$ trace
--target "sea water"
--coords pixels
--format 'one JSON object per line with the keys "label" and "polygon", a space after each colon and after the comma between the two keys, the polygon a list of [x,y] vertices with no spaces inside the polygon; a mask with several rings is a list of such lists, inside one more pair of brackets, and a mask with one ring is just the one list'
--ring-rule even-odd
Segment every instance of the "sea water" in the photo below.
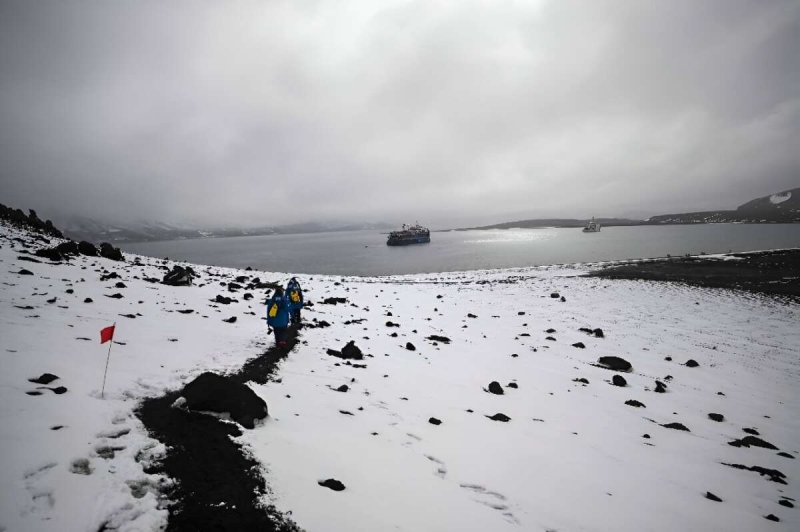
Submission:
{"label": "sea water", "polygon": [[387,235],[376,231],[361,231],[200,239],[122,244],[121,248],[127,252],[204,264],[281,272],[369,276],[473,270],[660,257],[692,254],[763,250],[800,246],[800,224],[703,224],[656,226],[605,227],[598,233],[583,233],[580,228],[555,228],[433,232],[429,244],[392,247],[385,245]]}

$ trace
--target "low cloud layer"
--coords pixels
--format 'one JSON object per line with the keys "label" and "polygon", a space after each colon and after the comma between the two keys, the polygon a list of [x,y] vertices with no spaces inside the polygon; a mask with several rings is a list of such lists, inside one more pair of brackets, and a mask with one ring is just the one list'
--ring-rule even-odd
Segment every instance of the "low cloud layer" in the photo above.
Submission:
{"label": "low cloud layer", "polygon": [[800,2],[733,0],[476,2],[471,1],[71,2],[5,1],[0,7],[0,202],[55,216],[77,214],[108,219],[145,218],[213,224],[275,224],[322,219],[487,223],[515,217],[637,215],[733,207],[751,198],[800,185]]}

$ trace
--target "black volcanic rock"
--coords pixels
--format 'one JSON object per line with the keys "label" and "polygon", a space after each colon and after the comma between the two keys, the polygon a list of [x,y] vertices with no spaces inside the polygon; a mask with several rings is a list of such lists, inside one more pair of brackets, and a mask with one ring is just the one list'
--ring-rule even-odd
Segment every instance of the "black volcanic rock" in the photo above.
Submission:
{"label": "black volcanic rock", "polygon": [[685,366],[692,368],[698,367],[699,365],[700,364],[695,361],[696,360],[690,359],[685,363]]}
{"label": "black volcanic rock", "polygon": [[48,373],[43,373],[42,375],[36,378],[31,378],[27,380],[33,383],[45,385],[49,384],[54,381],[60,378],[54,374]]}
{"label": "black volcanic rock", "polygon": [[448,337],[437,335],[432,335],[425,338],[431,341],[443,343],[448,345],[451,341]]}
{"label": "black volcanic rock", "polygon": [[98,256],[98,250],[95,245],[85,240],[78,243],[78,252],[83,255],[88,256]]}
{"label": "black volcanic rock", "polygon": [[190,268],[185,268],[178,265],[174,265],[171,271],[164,276],[161,282],[166,285],[175,286],[188,286],[192,285],[194,275],[194,271]]}
{"label": "black volcanic rock", "polygon": [[665,393],[666,391],[666,385],[660,381],[656,380],[656,385],[655,392],[658,393]]}
{"label": "black volcanic rock", "polygon": [[504,391],[501,385],[496,381],[492,381],[489,385],[488,387],[488,391],[493,394],[498,395],[503,395]]}
{"label": "black volcanic rock", "polygon": [[496,413],[495,415],[491,416],[485,416],[488,418],[495,421],[506,422],[510,421],[512,419],[506,415],[502,413]]}
{"label": "black volcanic rock", "polygon": [[577,342],[573,344],[572,345],[572,346],[577,348],[584,349],[585,347],[585,345],[581,342]]}
{"label": "black volcanic rock", "polygon": [[633,369],[630,363],[624,359],[614,356],[605,356],[598,359],[598,364],[602,367],[615,371],[625,372],[629,372]]}
{"label": "black volcanic rock", "polygon": [[326,487],[332,490],[337,492],[345,490],[345,485],[341,482],[335,479],[328,479],[323,481],[318,481],[318,484],[323,487]]}
{"label": "black volcanic rock", "polygon": [[434,417],[430,417],[432,418],[429,418],[429,423],[437,426],[441,424],[442,422],[442,421]]}
{"label": "black volcanic rock", "polygon": [[674,423],[662,424],[661,427],[677,430],[689,432],[691,432],[687,427],[682,424],[677,422],[672,422]]}
{"label": "black volcanic rock", "polygon": [[710,413],[709,412],[708,417],[714,421],[719,422],[723,422],[725,417],[721,414],[715,413]]}
{"label": "black volcanic rock", "polygon": [[646,408],[646,406],[642,403],[636,400],[629,400],[625,402],[626,405],[639,408]]}
{"label": "black volcanic rock", "polygon": [[707,492],[705,496],[705,498],[716,502],[724,502],[719,497],[710,492]]}
{"label": "black volcanic rock", "polygon": [[623,387],[627,386],[627,383],[623,376],[618,375],[614,375],[612,379],[612,384],[615,386]]}
{"label": "black volcanic rock", "polygon": [[232,419],[244,427],[250,429],[254,428],[255,420],[267,418],[268,412],[267,404],[247,386],[231,378],[213,373],[207,372],[202,374],[185,386],[181,394],[185,401],[184,406],[191,410],[203,412],[228,413]]}
{"label": "black volcanic rock", "polygon": [[779,448],[772,444],[758,437],[754,436],[746,436],[746,437],[735,441],[729,442],[729,445],[736,447],[757,447],[774,450],[779,450]]}
{"label": "black volcanic rock", "polygon": [[118,261],[124,261],[123,255],[120,249],[115,247],[108,243],[106,242],[100,244],[99,254],[103,257],[111,260]]}
{"label": "black volcanic rock", "polygon": [[415,351],[416,349],[416,348],[413,343],[409,342],[408,341],[405,347],[405,348],[410,351]]}

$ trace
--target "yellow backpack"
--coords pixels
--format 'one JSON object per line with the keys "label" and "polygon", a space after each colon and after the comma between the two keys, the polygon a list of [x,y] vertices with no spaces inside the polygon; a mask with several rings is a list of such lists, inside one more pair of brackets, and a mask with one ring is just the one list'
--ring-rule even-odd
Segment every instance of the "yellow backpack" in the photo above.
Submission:
{"label": "yellow backpack", "polygon": [[269,313],[269,317],[273,317],[273,318],[277,316],[278,309],[278,305],[276,301],[270,308]]}

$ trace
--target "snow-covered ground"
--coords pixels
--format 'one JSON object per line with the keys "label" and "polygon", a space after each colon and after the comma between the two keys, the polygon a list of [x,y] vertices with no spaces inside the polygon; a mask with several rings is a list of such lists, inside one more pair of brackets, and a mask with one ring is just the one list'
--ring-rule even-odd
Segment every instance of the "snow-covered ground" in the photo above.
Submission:
{"label": "snow-covered ground", "polygon": [[[308,531],[397,530],[800,530],[798,511],[777,503],[798,498],[799,462],[763,448],[729,446],[751,428],[791,457],[800,451],[800,307],[756,295],[667,284],[582,278],[580,266],[367,279],[298,276],[314,306],[304,311],[305,320],[327,320],[332,327],[302,330],[303,340],[281,366],[280,381],[252,387],[269,403],[270,419],[240,437],[264,465],[274,504]],[[0,494],[0,530],[157,530],[168,517],[156,487],[169,480],[145,474],[142,466],[165,450],[148,436],[132,412],[141,398],[179,387],[199,371],[232,369],[262,352],[268,340],[263,320],[262,294],[227,306],[210,302],[217,294],[230,295],[220,283],[240,274],[285,282],[288,276],[199,266],[202,287],[171,287],[142,281],[141,277],[162,277],[161,260],[142,258],[143,267],[84,257],[60,266],[18,260],[25,234],[0,227]],[[625,388],[610,385],[614,372],[592,365],[603,355],[621,356],[634,364]],[[104,397],[99,396],[107,347],[99,345],[99,330],[116,320],[117,330]],[[325,353],[352,340],[368,355],[357,368]],[[50,385],[69,388],[60,396],[27,381],[47,371],[61,378]],[[723,463],[781,470],[786,484]],[[329,477],[341,480],[347,489],[336,493],[316,483]],[[347,304],[325,305],[318,302],[329,296],[348,298]],[[580,327],[603,328],[605,339],[584,334]],[[506,392],[498,396],[483,390],[497,380]],[[686,425],[691,433],[660,426],[674,421]],[[656,378],[667,384],[667,393],[654,393]],[[118,272],[120,279],[100,280],[103,271]],[[450,344],[425,340],[430,335],[447,336]],[[507,423],[487,418],[499,412],[511,418]],[[709,412],[726,416],[721,424],[708,418]],[[91,473],[85,476],[80,459],[87,459]],[[628,400],[639,400],[646,408],[625,405]],[[682,365],[691,358],[700,364],[694,368]],[[724,502],[705,499],[709,490]],[[234,325],[221,321],[237,315]],[[23,267],[34,275],[16,274]],[[333,391],[346,383],[348,392]]]}

